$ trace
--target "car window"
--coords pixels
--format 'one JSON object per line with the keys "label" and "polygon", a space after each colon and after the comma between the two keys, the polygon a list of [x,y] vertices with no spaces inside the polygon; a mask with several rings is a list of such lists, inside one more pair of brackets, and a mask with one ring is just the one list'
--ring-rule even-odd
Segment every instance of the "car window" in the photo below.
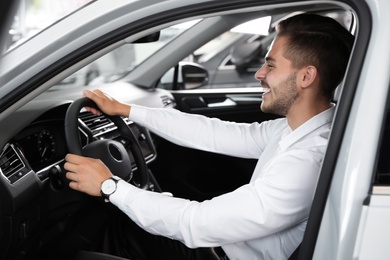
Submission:
{"label": "car window", "polygon": [[234,44],[238,44],[238,40],[242,37],[252,39],[247,41],[252,41],[260,36],[264,36],[269,34],[269,29],[271,17],[268,16],[263,18],[258,18],[250,21],[239,25],[224,33],[205,44],[201,47],[194,51],[193,56],[197,57],[196,61],[200,63],[205,63],[213,57],[217,55],[218,51],[228,48],[235,48]]}
{"label": "car window", "polygon": [[19,7],[14,18],[13,23],[7,37],[6,41],[5,52],[6,52],[17,46],[51,25],[73,12],[81,8],[94,0],[72,0],[62,1],[40,0],[20,0]]}
{"label": "car window", "polygon": [[204,68],[207,72],[207,81],[197,85],[187,84],[191,87],[185,87],[185,84],[181,84],[176,88],[171,84],[174,73],[174,67],[162,77],[160,87],[166,89],[200,89],[232,88],[255,87],[259,87],[259,83],[254,77],[254,73],[260,68],[263,63],[263,59],[269,47],[272,37],[268,37],[271,19],[268,15],[267,17],[257,18],[239,25],[219,35],[199,48],[195,50],[181,62],[191,62]]}
{"label": "car window", "polygon": [[[214,89],[239,88],[260,87],[259,83],[254,76],[256,72],[264,63],[264,58],[273,40],[275,31],[272,29],[275,25],[277,21],[272,21],[271,17],[267,16],[265,17],[257,18],[239,25],[219,35],[199,48],[195,50],[176,67],[170,69],[162,78],[158,87],[170,90]],[[330,16],[354,33],[355,28],[350,28],[353,24],[351,12],[326,12],[322,15]],[[177,80],[178,84],[172,84],[174,75],[179,75]],[[189,74],[197,75],[197,78],[186,75],[185,71],[189,71]],[[200,79],[199,75],[204,75],[204,80]],[[179,72],[175,74],[175,69]],[[192,63],[192,67],[188,62]],[[189,84],[186,84],[186,79]]]}

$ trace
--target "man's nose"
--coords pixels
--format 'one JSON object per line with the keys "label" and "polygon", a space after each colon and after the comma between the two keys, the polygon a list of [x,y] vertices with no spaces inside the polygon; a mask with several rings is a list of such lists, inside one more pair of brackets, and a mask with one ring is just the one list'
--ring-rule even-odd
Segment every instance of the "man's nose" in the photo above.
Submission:
{"label": "man's nose", "polygon": [[263,66],[259,68],[255,74],[255,78],[258,80],[266,79],[265,78],[266,73],[264,67],[265,67],[263,64]]}

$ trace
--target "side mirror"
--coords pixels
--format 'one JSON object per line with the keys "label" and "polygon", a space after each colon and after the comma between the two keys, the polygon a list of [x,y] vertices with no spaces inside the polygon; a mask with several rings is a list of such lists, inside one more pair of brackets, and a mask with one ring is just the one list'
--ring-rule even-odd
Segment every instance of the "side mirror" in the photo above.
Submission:
{"label": "side mirror", "polygon": [[207,70],[202,66],[198,64],[191,62],[187,62],[181,61],[177,66],[173,68],[163,75],[160,81],[160,84],[162,88],[170,90],[186,90],[195,89],[203,86],[207,84],[209,79],[209,75]]}
{"label": "side mirror", "polygon": [[184,89],[194,89],[198,88],[207,84],[208,82],[209,77],[208,72],[204,67],[198,64],[194,63],[187,63],[182,62],[178,63],[180,64],[183,81]]}

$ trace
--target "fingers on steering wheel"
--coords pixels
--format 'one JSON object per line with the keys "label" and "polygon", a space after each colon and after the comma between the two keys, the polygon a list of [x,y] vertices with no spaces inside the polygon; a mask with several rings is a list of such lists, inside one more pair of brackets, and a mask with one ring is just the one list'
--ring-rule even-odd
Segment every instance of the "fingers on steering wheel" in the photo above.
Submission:
{"label": "fingers on steering wheel", "polygon": [[98,116],[102,115],[102,112],[100,110],[93,108],[89,107],[85,107],[85,108],[87,111],[92,113]]}

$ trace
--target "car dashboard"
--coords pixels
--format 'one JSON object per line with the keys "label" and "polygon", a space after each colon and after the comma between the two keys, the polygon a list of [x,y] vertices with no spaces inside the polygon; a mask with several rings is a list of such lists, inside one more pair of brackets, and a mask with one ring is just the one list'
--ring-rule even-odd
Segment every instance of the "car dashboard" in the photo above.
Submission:
{"label": "car dashboard", "polygon": [[[19,133],[4,147],[0,157],[0,169],[4,177],[12,184],[18,181],[30,172],[34,172],[41,181],[45,181],[49,178],[50,171],[62,162],[67,152],[67,146],[65,140],[64,121],[60,119],[42,119],[33,123]],[[103,139],[109,139],[118,141],[122,143],[127,141],[118,134],[116,127],[105,115],[96,116],[88,112],[82,112],[80,115],[79,121],[92,133],[91,137],[87,132],[80,128],[80,139],[82,147],[94,140]],[[146,161],[149,162],[153,160],[156,155],[154,147],[149,134],[146,129],[124,118],[125,121],[137,138]],[[130,161],[134,163],[134,159],[129,150]],[[136,165],[133,164],[133,170],[136,170]]]}
{"label": "car dashboard", "polygon": [[18,169],[22,167],[28,168],[31,172],[35,172],[41,181],[45,181],[48,176],[44,173],[46,169],[61,162],[65,156],[67,150],[64,141],[64,136],[63,121],[52,119],[53,120],[41,121],[32,124],[18,134],[4,147],[1,159],[2,163],[0,166],[3,174],[12,185],[25,176]]}
{"label": "car dashboard", "polygon": [[[57,236],[61,236],[64,224],[68,219],[92,200],[101,200],[70,189],[65,175],[64,164],[64,159],[68,151],[64,129],[65,116],[72,99],[77,99],[73,97],[70,99],[66,98],[60,102],[53,99],[37,99],[8,117],[5,125],[1,125],[2,138],[7,140],[0,150],[0,241],[2,248],[0,255],[0,259],[7,259],[20,253],[29,255],[28,251],[35,251],[37,247],[43,247],[42,241],[50,241]],[[83,109],[78,115],[79,129],[79,136],[82,147],[95,140],[109,139],[121,142],[127,149],[132,166],[134,175],[131,182],[137,185],[137,166],[129,147],[127,147],[127,140],[120,135],[115,125],[105,115],[97,116]],[[138,140],[141,150],[147,164],[153,162],[157,155],[152,134],[145,128],[131,121],[127,118],[123,118]],[[162,96],[166,95],[165,90],[162,94],[159,90],[154,92],[147,92],[143,95],[138,95],[138,99],[132,103],[145,104],[144,98],[148,100],[150,106],[159,107],[164,107]],[[158,185],[150,171],[151,176],[149,190],[158,190]]]}

